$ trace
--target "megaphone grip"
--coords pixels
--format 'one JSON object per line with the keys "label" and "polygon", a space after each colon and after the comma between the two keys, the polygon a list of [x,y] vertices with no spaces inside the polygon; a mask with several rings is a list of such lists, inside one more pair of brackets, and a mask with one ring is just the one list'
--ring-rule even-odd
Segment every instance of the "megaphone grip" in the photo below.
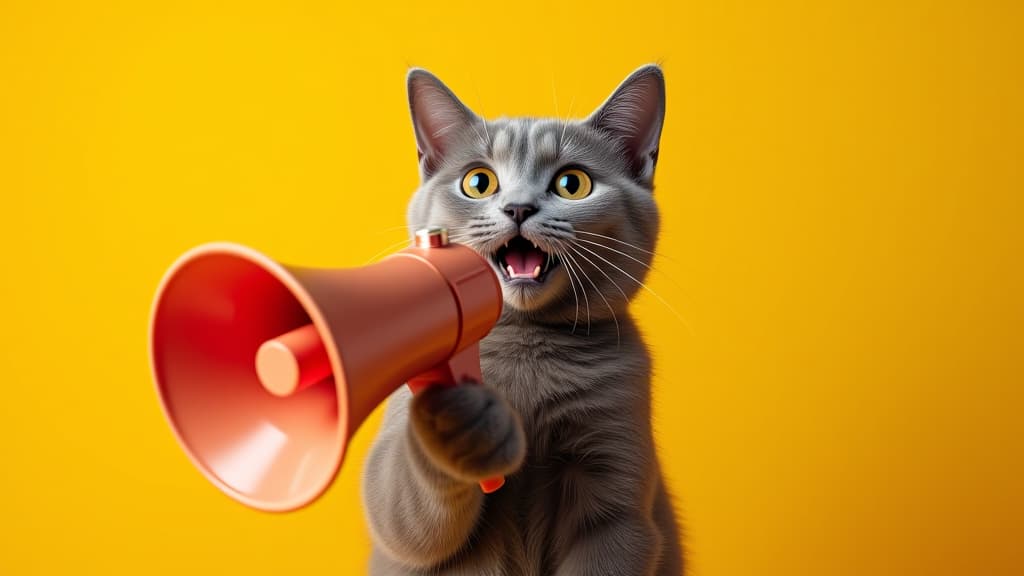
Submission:
{"label": "megaphone grip", "polygon": [[[467,382],[482,382],[482,376],[479,358],[479,343],[474,344],[454,354],[444,363],[430,370],[411,379],[407,384],[411,392],[415,394],[430,386],[437,386],[474,385]],[[505,478],[501,476],[481,480],[479,484],[483,493],[488,494],[495,492],[505,484]]]}
{"label": "megaphone grip", "polygon": [[483,493],[488,494],[495,492],[505,484],[505,478],[500,476],[481,480],[479,484]]}
{"label": "megaphone grip", "polygon": [[316,327],[312,324],[308,324],[263,343],[257,351],[256,360],[256,370],[260,381],[269,392],[282,397],[292,395],[329,377],[332,373],[329,357]]}

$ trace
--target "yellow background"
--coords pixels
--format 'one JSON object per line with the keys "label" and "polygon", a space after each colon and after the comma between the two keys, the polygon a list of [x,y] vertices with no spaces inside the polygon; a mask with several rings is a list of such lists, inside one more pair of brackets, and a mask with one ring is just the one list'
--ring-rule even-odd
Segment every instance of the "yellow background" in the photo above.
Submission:
{"label": "yellow background", "polygon": [[1018,575],[1024,573],[1022,260],[1022,21],[1019,3],[957,2],[525,2],[498,8],[481,3],[286,2],[271,7],[247,2],[3,2],[0,6],[0,303],[0,574],[361,574],[368,548],[356,482],[376,418],[360,432],[336,486],[312,507],[287,516],[254,512],[224,497],[191,468],[160,413],[146,361],[147,313],[160,275],[180,252],[203,241],[230,240],[249,244],[283,261],[318,266],[358,266],[402,239],[403,208],[418,180],[403,83],[408,65],[428,66],[482,115],[583,115],[591,111],[634,66],[662,61],[668,81],[668,110],[656,187],[665,222],[658,267],[649,284],[687,320],[692,332],[649,293],[634,306],[657,359],[656,424],[662,457],[686,524],[693,575]]}

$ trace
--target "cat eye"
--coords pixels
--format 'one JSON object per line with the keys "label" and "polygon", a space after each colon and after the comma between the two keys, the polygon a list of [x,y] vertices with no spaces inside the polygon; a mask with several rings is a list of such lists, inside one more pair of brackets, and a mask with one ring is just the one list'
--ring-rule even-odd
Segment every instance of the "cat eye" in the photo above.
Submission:
{"label": "cat eye", "polygon": [[555,178],[553,182],[553,191],[563,198],[574,200],[579,200],[588,197],[592,190],[592,182],[588,174],[580,169],[573,168],[561,171]]}
{"label": "cat eye", "polygon": [[497,177],[493,171],[484,167],[478,167],[471,170],[463,177],[461,185],[463,193],[467,196],[474,199],[481,199],[490,196],[496,192],[498,188],[498,182]]}

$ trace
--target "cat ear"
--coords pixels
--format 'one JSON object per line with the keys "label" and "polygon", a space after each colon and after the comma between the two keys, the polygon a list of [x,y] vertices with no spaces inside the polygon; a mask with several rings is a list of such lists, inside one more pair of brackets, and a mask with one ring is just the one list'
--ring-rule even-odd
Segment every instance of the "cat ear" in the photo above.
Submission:
{"label": "cat ear", "polygon": [[426,70],[414,68],[408,72],[407,81],[409,104],[416,137],[417,149],[423,172],[427,176],[436,169],[451,146],[468,128],[482,121],[459,100],[443,82]]}
{"label": "cat ear", "polygon": [[607,100],[584,121],[595,128],[611,134],[623,144],[635,176],[643,180],[650,180],[657,162],[660,138],[665,112],[665,92],[664,77],[659,66],[651,64],[639,68],[623,81]]}

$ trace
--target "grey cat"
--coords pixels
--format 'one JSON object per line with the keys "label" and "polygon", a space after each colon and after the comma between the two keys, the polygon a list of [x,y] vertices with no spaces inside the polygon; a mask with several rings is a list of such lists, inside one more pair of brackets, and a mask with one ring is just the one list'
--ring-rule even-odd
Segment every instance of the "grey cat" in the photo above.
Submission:
{"label": "grey cat", "polygon": [[[421,185],[410,202],[407,221],[412,230],[433,224],[448,227],[454,240],[472,247],[492,263],[501,279],[505,308],[499,323],[480,344],[484,384],[429,389],[414,397],[403,387],[390,398],[382,426],[366,463],[362,494],[374,547],[369,570],[374,575],[679,575],[684,571],[679,532],[651,436],[650,357],[627,308],[650,264],[659,225],[652,190],[665,104],[663,74],[650,64],[633,72],[595,112],[582,121],[522,118],[487,121],[472,113],[437,77],[417,68],[408,74],[408,91],[420,162]],[[494,494],[483,495],[477,481],[506,474],[508,483]]]}

